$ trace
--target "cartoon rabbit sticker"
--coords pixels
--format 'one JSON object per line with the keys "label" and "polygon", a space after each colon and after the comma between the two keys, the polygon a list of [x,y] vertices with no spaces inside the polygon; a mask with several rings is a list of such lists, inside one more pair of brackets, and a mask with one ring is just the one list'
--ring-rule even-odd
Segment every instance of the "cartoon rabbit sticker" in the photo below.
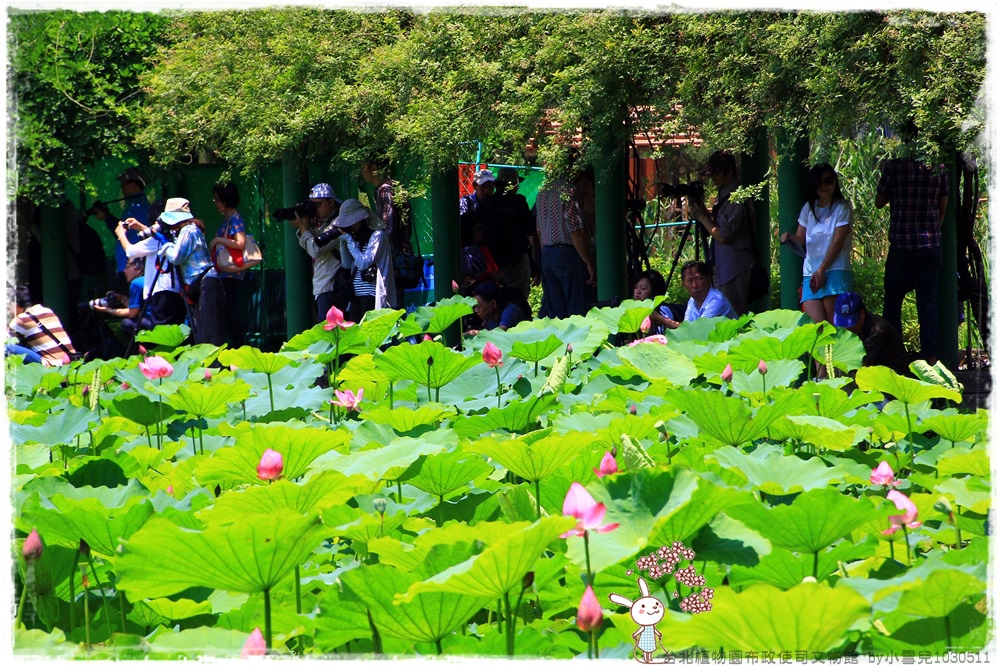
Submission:
{"label": "cartoon rabbit sticker", "polygon": [[612,602],[630,608],[631,618],[640,626],[632,636],[635,641],[636,648],[643,652],[643,662],[649,664],[653,663],[652,654],[656,647],[657,642],[662,639],[662,634],[654,627],[664,618],[665,612],[664,605],[656,598],[650,595],[648,587],[644,579],[640,577],[637,582],[642,596],[635,601],[613,592],[609,597]]}

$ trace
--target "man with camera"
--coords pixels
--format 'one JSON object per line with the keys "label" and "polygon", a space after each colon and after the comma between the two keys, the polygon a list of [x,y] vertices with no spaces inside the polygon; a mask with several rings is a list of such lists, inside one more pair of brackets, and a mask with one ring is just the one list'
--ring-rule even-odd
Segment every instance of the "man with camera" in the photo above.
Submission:
{"label": "man with camera", "polygon": [[[145,181],[141,174],[136,168],[130,167],[119,174],[118,178],[123,196],[124,207],[121,220],[135,219],[144,225],[148,222],[149,203],[145,195]],[[97,200],[88,212],[104,222],[112,234],[116,234],[120,220],[110,213],[106,203]],[[115,250],[116,266],[119,287],[124,287],[126,283],[124,273],[127,257],[122,247],[116,246]],[[136,230],[129,229],[125,231],[127,240],[131,243],[137,243],[140,239]]]}
{"label": "man with camera", "polygon": [[716,203],[711,212],[706,209],[704,201],[694,197],[689,197],[689,212],[701,224],[712,239],[708,257],[714,265],[715,286],[726,298],[739,316],[747,312],[747,296],[752,268],[755,262],[752,232],[753,222],[749,205],[729,201],[731,194],[740,184],[735,157],[727,151],[716,151],[711,155],[707,164],[701,171],[702,175],[710,178],[718,191]]}
{"label": "man with camera", "polygon": [[333,188],[328,183],[318,183],[310,189],[308,203],[313,206],[294,207],[293,216],[289,221],[295,228],[299,244],[313,260],[312,288],[317,312],[317,321],[323,322],[331,305],[346,313],[353,295],[350,271],[342,266],[340,237],[343,232],[332,224],[340,209],[341,202],[335,195]]}
{"label": "man with camera", "polygon": [[144,260],[138,257],[129,260],[125,267],[124,274],[129,284],[129,297],[110,291],[104,299],[96,299],[79,306],[88,306],[93,311],[122,319],[121,328],[128,335],[134,334],[138,327],[137,320],[142,308],[144,280],[143,276]]}
{"label": "man with camera", "polygon": [[59,366],[67,364],[76,356],[76,351],[58,316],[50,309],[40,304],[32,304],[29,289],[25,286],[17,286],[8,302],[8,313],[12,318],[8,327],[8,335],[18,339],[17,344],[7,343],[4,355],[23,355],[25,363],[37,362],[47,366]]}

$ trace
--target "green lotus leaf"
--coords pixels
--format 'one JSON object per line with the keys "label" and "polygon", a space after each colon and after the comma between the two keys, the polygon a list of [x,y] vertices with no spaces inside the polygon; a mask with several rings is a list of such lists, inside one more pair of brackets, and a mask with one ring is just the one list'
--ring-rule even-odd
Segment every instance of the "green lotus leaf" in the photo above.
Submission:
{"label": "green lotus leaf", "polygon": [[210,384],[192,383],[184,383],[166,395],[167,402],[175,408],[198,418],[210,418],[223,416],[230,404],[238,403],[250,396],[250,387],[247,383],[240,381],[230,383],[214,383]]}
{"label": "green lotus leaf", "polygon": [[219,354],[218,360],[224,366],[248,370],[272,375],[292,363],[292,359],[283,354],[263,352],[251,346],[244,346],[237,349],[228,349]]}
{"label": "green lotus leaf", "polygon": [[799,395],[801,407],[790,413],[799,412],[834,419],[842,419],[846,414],[863,406],[883,400],[883,396],[877,392],[864,392],[857,390],[849,393],[834,383],[838,380],[827,380],[820,382],[811,381],[803,384],[794,392]]}
{"label": "green lotus leaf", "polygon": [[407,433],[415,430],[422,426],[435,425],[439,424],[445,417],[454,415],[454,411],[448,409],[444,406],[422,406],[416,409],[405,407],[390,409],[387,405],[384,404],[365,409],[363,415],[364,419],[380,424],[386,424],[398,433]]}
{"label": "green lotus leaf", "polygon": [[[360,354],[353,357],[341,368],[337,377],[342,386],[363,388],[365,397],[375,401],[383,400],[394,380],[390,376],[376,368],[372,354]],[[366,410],[366,420],[369,412]]]}
{"label": "green lotus leaf", "polygon": [[390,538],[381,538],[371,541],[368,546],[370,551],[379,555],[380,561],[407,572],[415,572],[427,578],[469,558],[479,552],[482,545],[492,544],[508,536],[511,532],[530,525],[530,522],[513,523],[497,521],[484,521],[468,524],[457,521],[450,521],[442,527],[429,529],[416,537],[412,543],[406,543]]}
{"label": "green lotus leaf", "polygon": [[946,617],[968,598],[974,598],[986,592],[986,582],[976,576],[956,570],[939,570],[932,573],[920,584],[904,591],[895,611],[919,617]]}
{"label": "green lotus leaf", "polygon": [[974,414],[939,414],[928,417],[921,421],[921,429],[933,431],[946,440],[953,443],[972,440],[980,433],[985,431],[989,424],[985,410],[980,409]]}
{"label": "green lotus leaf", "polygon": [[617,348],[617,356],[645,377],[652,380],[666,380],[676,386],[686,386],[699,374],[692,360],[686,356],[672,349],[669,344],[665,345],[654,343],[644,343],[639,345]]}
{"label": "green lotus leaf", "polygon": [[30,656],[52,660],[58,658],[72,658],[80,648],[76,642],[67,642],[65,635],[62,630],[54,629],[50,632],[36,629],[25,629],[17,626],[14,630],[13,641],[13,654],[19,657]]}
{"label": "green lotus leaf", "polygon": [[549,474],[567,464],[581,453],[593,441],[594,435],[581,436],[583,434],[560,435],[547,432],[533,438],[522,437],[506,440],[485,439],[464,445],[465,451],[483,454],[496,461],[515,474],[531,482],[543,480]]}
{"label": "green lotus leaf", "polygon": [[336,505],[346,503],[350,498],[368,488],[367,480],[350,479],[333,470],[314,475],[301,485],[282,479],[265,486],[254,486],[241,491],[223,494],[212,507],[200,512],[198,517],[207,524],[239,521],[249,516],[268,513],[282,509],[292,509],[304,514],[314,510],[320,510]]}
{"label": "green lotus leaf", "polygon": [[314,625],[315,629],[314,641],[317,650],[327,654],[342,646],[349,641],[372,637],[372,630],[366,607],[349,591],[337,586],[331,586],[319,601]]}
{"label": "green lotus leaf", "polygon": [[492,472],[493,468],[480,457],[458,450],[454,450],[427,456],[421,461],[416,475],[408,480],[409,484],[436,497],[443,497],[461,488],[474,479]]}
{"label": "green lotus leaf", "polygon": [[136,496],[121,507],[106,507],[96,498],[75,499],[60,495],[55,495],[45,499],[33,495],[22,508],[18,524],[29,530],[36,528],[47,544],[59,545],[74,549],[79,548],[81,538],[85,540],[94,552],[106,558],[114,557],[120,538],[126,538],[139,530],[154,513],[153,505]]}
{"label": "green lotus leaf", "polygon": [[176,414],[174,409],[167,401],[161,405],[140,394],[132,396],[119,396],[112,400],[113,409],[122,416],[142,426],[150,426],[156,424],[162,419],[166,419]]}
{"label": "green lotus leaf", "polygon": [[952,390],[958,393],[962,393],[964,387],[944,364],[938,361],[933,367],[924,360],[916,360],[910,364],[910,368],[917,378],[922,381],[944,387]]}
{"label": "green lotus leaf", "polygon": [[10,428],[12,441],[18,444],[22,444],[35,442],[50,445],[73,443],[75,437],[86,432],[100,421],[97,413],[86,408],[76,407],[67,404],[63,411],[52,414],[41,425],[23,424],[11,424]]}
{"label": "green lotus leaf", "polygon": [[640,443],[627,434],[623,433],[620,437],[619,458],[621,462],[619,466],[620,470],[625,471],[655,467],[656,463]]}
{"label": "green lotus leaf", "polygon": [[381,632],[414,642],[437,642],[467,621],[489,600],[451,592],[430,592],[416,595],[406,602],[395,602],[396,595],[407,591],[411,585],[422,580],[418,575],[401,571],[381,564],[377,564],[345,572],[341,580],[368,608],[375,625]]}
{"label": "green lotus leaf", "polygon": [[970,474],[983,479],[989,479],[990,473],[990,464],[988,456],[985,450],[981,448],[975,448],[971,450],[951,449],[941,455],[936,464],[938,474],[942,476],[965,474]]}
{"label": "green lotus leaf", "polygon": [[314,465],[317,470],[332,469],[337,470],[346,476],[361,475],[371,480],[388,479],[395,480],[421,456],[429,456],[439,453],[458,440],[450,431],[437,431],[427,434],[427,438],[417,439],[406,437],[396,438],[387,445],[345,455],[328,455]]}
{"label": "green lotus leaf", "polygon": [[[522,334],[541,330],[550,333],[555,333],[562,343],[562,347],[557,354],[566,354],[565,345],[573,345],[573,360],[582,360],[591,357],[597,349],[606,342],[611,333],[607,325],[603,322],[578,315],[574,315],[567,318],[558,319],[546,318],[537,318],[519,323],[506,332],[513,341]],[[541,361],[541,365],[550,366],[552,360],[552,355]]]}
{"label": "green lotus leaf", "polygon": [[255,516],[253,521],[210,525],[201,531],[182,528],[164,519],[153,519],[124,543],[124,554],[117,559],[118,586],[134,599],[164,597],[178,593],[190,587],[202,586],[234,592],[255,593],[272,589],[297,566],[305,562],[313,551],[325,538],[328,532],[314,512],[304,516],[290,509]]}
{"label": "green lotus leaf", "polygon": [[780,417],[782,413],[777,409],[760,409],[755,418],[745,402],[738,398],[726,396],[716,389],[702,390],[676,389],[667,392],[665,399],[699,426],[701,435],[710,437],[724,444],[735,446],[744,445],[763,435],[772,422]]}
{"label": "green lotus leaf", "polygon": [[[986,580],[987,563],[981,561],[965,565],[953,565],[941,559],[924,559],[918,564],[889,579],[877,579],[854,576],[838,580],[836,584],[837,588],[849,588],[859,593],[869,601],[876,615],[882,615],[894,612],[901,601],[901,594],[911,589],[918,588],[934,573],[940,571],[953,571],[982,581]],[[946,596],[941,596],[947,603]]]}
{"label": "green lotus leaf", "polygon": [[443,332],[460,318],[473,312],[472,307],[475,303],[475,298],[459,295],[454,295],[436,302],[433,306],[421,306],[411,313],[400,323],[399,330],[401,336],[406,337],[420,335],[425,333],[434,334]]}
{"label": "green lotus leaf", "polygon": [[551,333],[546,336],[544,331],[524,332],[519,339],[513,341],[509,354],[514,357],[521,359],[529,363],[538,363],[557,352],[563,350],[564,344],[557,334]]}
{"label": "green lotus leaf", "polygon": [[340,535],[349,539],[365,543],[381,538],[389,534],[404,523],[407,519],[407,515],[400,505],[393,503],[386,510],[384,515],[372,509],[367,510],[343,505],[334,506],[324,509],[322,515],[324,524],[328,526],[328,531],[336,535]]}
{"label": "green lotus leaf", "polygon": [[571,358],[567,355],[558,358],[553,364],[549,370],[546,380],[544,384],[537,394],[540,396],[550,394],[562,395],[562,391],[571,369]]}
{"label": "green lotus leaf", "polygon": [[743,504],[727,509],[726,513],[760,533],[775,546],[798,552],[817,554],[861,526],[872,521],[883,520],[890,512],[877,510],[868,499],[857,500],[843,495],[834,488],[820,488],[801,493],[790,505],[780,505],[769,509],[758,503]]}
{"label": "green lotus leaf", "polygon": [[66,375],[66,367],[46,367],[41,364],[25,364],[17,362],[7,366],[6,384],[14,389],[15,394],[22,396],[30,396],[42,392],[51,392],[60,386]]}
{"label": "green lotus leaf", "polygon": [[878,619],[878,632],[869,633],[874,655],[908,655],[904,652],[934,656],[979,654],[986,650],[992,636],[991,621],[980,605],[965,603],[957,608],[945,618],[915,618],[909,614],[895,613]]}
{"label": "green lotus leaf", "polygon": [[483,552],[428,579],[411,585],[405,595],[398,599],[402,602],[412,601],[417,595],[431,592],[460,594],[477,598],[497,599],[516,588],[520,588],[524,575],[533,569],[536,560],[552,541],[575,526],[575,520],[567,517],[545,517],[527,527],[511,530],[508,535],[487,547]]}
{"label": "green lotus leaf", "polygon": [[985,514],[991,505],[992,493],[990,484],[979,477],[968,477],[962,478],[951,477],[933,486],[934,490],[940,493],[946,494],[953,498],[958,505],[979,514]]}
{"label": "green lotus leaf", "polygon": [[935,398],[945,398],[960,404],[962,397],[958,392],[948,388],[901,376],[890,369],[882,366],[874,366],[859,369],[855,378],[856,383],[860,389],[867,391],[879,391],[893,396],[898,400],[909,405],[920,403]]}
{"label": "green lotus leaf", "polygon": [[758,564],[752,567],[734,565],[730,573],[730,584],[738,589],[742,589],[754,583],[767,583],[788,591],[801,583],[805,577],[814,576],[814,565],[816,578],[821,582],[838,570],[840,563],[848,563],[873,556],[877,542],[873,539],[857,544],[846,540],[839,543],[833,548],[821,553],[817,559],[805,554],[795,555],[784,549],[775,549],[769,554],[761,558]]}
{"label": "green lotus leaf", "polygon": [[775,388],[792,386],[800,377],[805,367],[803,363],[797,359],[777,359],[779,360],[766,361],[768,368],[767,376],[762,376],[758,371],[756,366],[748,372],[742,369],[733,371],[732,387],[735,392],[742,395],[763,395],[766,380],[766,388],[769,394]]}
{"label": "green lotus leaf", "polygon": [[669,615],[660,625],[666,650],[677,650],[695,646],[710,646],[727,651],[805,651],[811,654],[816,651],[827,651],[842,645],[845,634],[852,625],[869,614],[869,606],[863,597],[850,590],[834,589],[819,583],[805,583],[786,591],[764,584],[752,586],[741,593],[734,593],[729,587],[718,587],[712,600],[713,610],[679,622]]}
{"label": "green lotus leaf", "polygon": [[324,429],[296,428],[282,424],[257,424],[251,429],[238,433],[235,446],[222,448],[206,459],[198,463],[195,471],[196,477],[201,484],[211,487],[217,484],[259,484],[264,483],[258,478],[256,469],[265,450],[272,449],[283,456],[283,478],[291,480],[303,475],[317,458],[329,452],[346,449],[350,435],[343,431],[332,431]]}
{"label": "green lotus leaf", "polygon": [[481,355],[467,356],[454,351],[435,341],[424,341],[416,345],[401,345],[395,346],[376,356],[374,360],[376,368],[395,378],[409,379],[422,386],[428,386],[432,389],[437,389],[447,384],[469,369],[481,362]]}
{"label": "green lotus leaf", "polygon": [[218,627],[203,626],[178,631],[162,628],[151,637],[148,659],[195,660],[207,660],[225,658],[237,659],[248,638],[248,633]]}
{"label": "green lotus leaf", "polygon": [[[652,311],[652,307],[646,305],[642,302],[629,299],[614,307],[591,308],[587,315],[587,319],[601,323],[607,327],[610,334],[625,333],[633,333],[638,331],[643,320]],[[622,328],[623,323],[626,328]]]}
{"label": "green lotus leaf", "polygon": [[156,345],[161,345],[170,348],[174,348],[183,344],[190,334],[192,330],[186,325],[166,325],[162,324],[154,327],[153,329],[141,331],[136,334],[136,341],[143,343],[148,343]]}
{"label": "green lotus leaf", "polygon": [[815,445],[820,448],[835,451],[847,451],[853,448],[867,436],[867,430],[857,425],[845,425],[834,419],[817,416],[811,416],[789,415],[783,423],[781,419],[772,427],[772,431],[779,433],[784,437]]}
{"label": "green lotus leaf", "polygon": [[166,598],[158,598],[142,601],[143,605],[148,607],[151,611],[165,619],[176,620],[188,618],[203,614],[211,614],[213,611],[211,603],[207,601],[198,602],[184,598],[173,600]]}
{"label": "green lotus leaf", "polygon": [[818,324],[810,322],[801,325],[797,328],[780,330],[770,333],[760,330],[753,330],[740,337],[737,343],[729,349],[729,359],[734,370],[750,371],[756,368],[760,360],[764,361],[787,359],[796,359],[812,351],[821,357],[825,345],[833,342],[836,335],[836,329],[827,323]]}
{"label": "green lotus leaf", "polygon": [[796,329],[805,324],[810,324],[814,321],[801,310],[782,309],[777,308],[754,314],[750,324],[753,329],[759,329],[767,333],[776,333],[780,330],[791,331]]}
{"label": "green lotus leaf", "polygon": [[460,438],[472,438],[496,431],[505,431],[511,433],[523,432],[538,423],[539,416],[551,410],[559,401],[555,395],[549,394],[544,396],[511,401],[501,409],[492,408],[484,415],[478,415],[456,418],[452,424],[452,428]]}

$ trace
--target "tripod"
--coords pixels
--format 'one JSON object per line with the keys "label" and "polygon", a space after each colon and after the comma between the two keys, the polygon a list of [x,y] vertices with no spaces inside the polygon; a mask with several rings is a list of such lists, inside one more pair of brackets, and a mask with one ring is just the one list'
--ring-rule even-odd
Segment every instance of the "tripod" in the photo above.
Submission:
{"label": "tripod", "polygon": [[691,235],[692,225],[695,229],[695,238],[694,242],[695,254],[695,259],[699,260],[703,253],[706,258],[708,257],[708,241],[705,230],[697,220],[688,220],[678,244],[673,257],[669,273],[666,279],[666,285],[669,291],[671,281],[686,244]]}

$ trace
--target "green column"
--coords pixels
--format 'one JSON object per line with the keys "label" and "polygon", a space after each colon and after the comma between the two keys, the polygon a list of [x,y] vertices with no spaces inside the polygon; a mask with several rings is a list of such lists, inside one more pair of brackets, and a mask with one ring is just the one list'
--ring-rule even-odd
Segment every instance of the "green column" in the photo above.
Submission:
{"label": "green column", "polygon": [[439,301],[452,295],[452,280],[457,282],[461,279],[459,261],[460,249],[458,204],[459,200],[458,173],[457,167],[452,167],[445,170],[433,173],[431,177],[431,209],[434,243],[434,300]]}
{"label": "green column", "polygon": [[[770,151],[767,133],[761,132],[756,140],[751,154],[742,157],[742,181],[743,185],[754,185],[765,182],[759,198],[754,201],[756,224],[754,231],[756,245],[755,258],[770,274],[770,250],[771,234],[769,196],[769,187],[766,183],[766,177],[770,166]],[[766,295],[754,302],[746,304],[751,312],[767,311],[771,306],[770,295]]]}
{"label": "green column", "polygon": [[67,276],[67,250],[65,221],[61,209],[42,205],[40,209],[41,260],[43,280],[43,294],[42,303],[56,313],[65,326],[69,321],[73,304],[68,303]]}
{"label": "green column", "polygon": [[938,326],[937,333],[938,359],[952,371],[957,370],[958,360],[958,335],[957,264],[957,206],[961,194],[958,188],[958,165],[959,155],[956,153],[948,164],[949,192],[941,240],[942,262],[938,282],[937,311]]}
{"label": "green column", "polygon": [[625,229],[625,152],[618,146],[604,147],[615,156],[608,170],[597,169],[595,188],[595,212],[598,288],[597,297],[599,301],[628,298],[630,294],[625,273],[626,248]]}
{"label": "green column", "polygon": [[[312,307],[311,264],[309,256],[299,246],[294,227],[287,222],[281,221],[277,223],[283,225],[283,236],[285,256],[286,320],[286,335],[290,338],[312,326]],[[283,206],[288,207],[304,200],[308,192],[308,182],[306,166],[296,155],[286,154],[282,161],[282,184]]]}
{"label": "green column", "polygon": [[[778,234],[786,232],[794,234],[797,228],[798,215],[803,203],[803,194],[806,188],[807,164],[809,153],[809,143],[807,138],[800,138],[793,143],[790,154],[782,156],[779,161],[777,170],[778,186]],[[803,259],[794,254],[787,245],[780,247],[781,308],[799,310],[800,306],[798,289],[801,285]]]}

